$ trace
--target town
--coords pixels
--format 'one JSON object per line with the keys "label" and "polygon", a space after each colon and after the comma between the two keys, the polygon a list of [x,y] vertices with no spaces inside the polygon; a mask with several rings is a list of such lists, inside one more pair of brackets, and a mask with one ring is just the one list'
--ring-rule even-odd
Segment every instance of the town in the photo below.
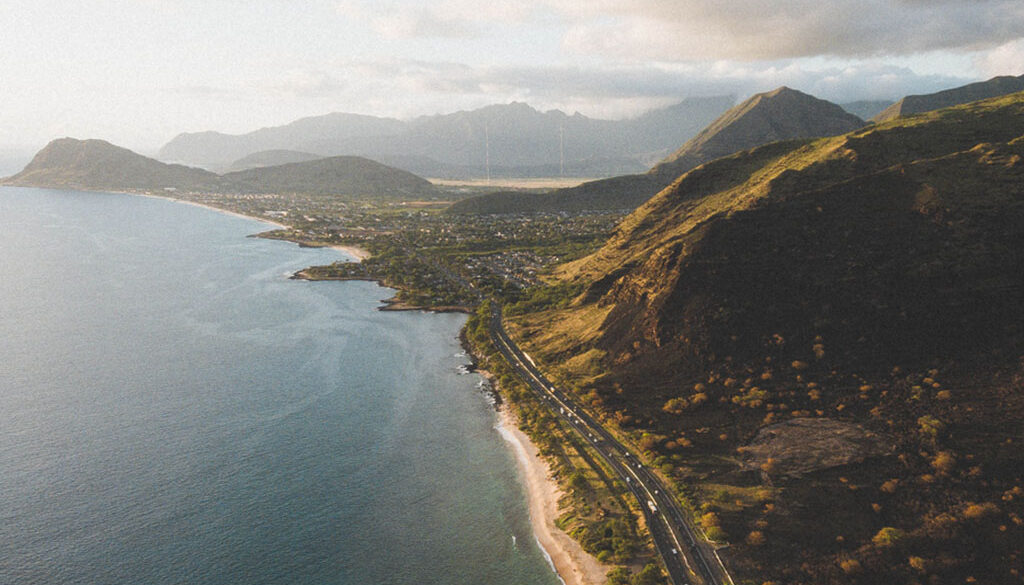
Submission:
{"label": "town", "polygon": [[[513,302],[520,299],[527,288],[542,283],[541,276],[548,267],[586,255],[601,246],[628,209],[613,212],[541,213],[492,215],[455,215],[444,212],[451,201],[391,202],[296,194],[235,194],[178,192],[163,194],[179,199],[277,223],[283,227],[263,233],[259,237],[292,241],[305,246],[352,246],[368,251],[372,255],[361,263],[342,261],[326,266],[312,267],[300,272],[299,277],[313,279],[370,279],[398,289],[395,300],[402,308],[470,308],[486,296]],[[453,197],[466,195],[453,190],[445,193]]]}

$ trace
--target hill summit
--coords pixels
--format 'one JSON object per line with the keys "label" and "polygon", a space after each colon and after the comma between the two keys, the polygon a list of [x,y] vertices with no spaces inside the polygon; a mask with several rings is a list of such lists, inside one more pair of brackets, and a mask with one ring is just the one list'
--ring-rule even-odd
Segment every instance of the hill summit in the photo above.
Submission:
{"label": "hill summit", "polygon": [[[413,174],[362,157],[330,157],[256,168],[220,175],[201,169],[163,163],[101,140],[82,140],[64,138],[53,141],[41,150],[23,171],[2,181],[5,185],[35,187],[125,191],[173,189],[184,191],[255,193],[285,193],[346,196],[356,198],[414,199],[437,196],[436,188],[429,182]],[[270,153],[269,159],[281,159],[280,153]]]}
{"label": "hill summit", "polygon": [[864,121],[835,104],[784,86],[771,91],[754,95],[725,113],[683,146],[652,169],[651,173],[673,180],[682,173],[714,159],[771,142],[798,138],[823,137],[846,133],[866,125]]}
{"label": "hill summit", "polygon": [[405,199],[436,195],[436,189],[430,182],[411,173],[361,157],[339,156],[258,168],[229,173],[222,176],[223,181],[233,189],[248,193],[283,193],[294,192],[317,195],[350,194],[374,198],[383,197]]}
{"label": "hill summit", "polygon": [[104,190],[156,189],[173,188],[196,190],[211,190],[219,186],[219,177],[215,174],[204,170],[177,165],[169,165],[141,155],[102,140],[79,140],[72,138],[60,138],[52,141],[38,153],[23,171],[5,180],[7,185],[58,188],[70,188]]}
{"label": "hill summit", "polygon": [[635,208],[669,185],[684,172],[717,158],[779,140],[831,136],[863,127],[865,122],[832,103],[786,87],[781,87],[770,92],[757,94],[728,110],[671,155],[644,174],[623,176],[584,183],[575,187],[559,189],[541,195],[501,192],[462,200],[451,207],[451,213],[499,213],[545,211],[569,211]]}

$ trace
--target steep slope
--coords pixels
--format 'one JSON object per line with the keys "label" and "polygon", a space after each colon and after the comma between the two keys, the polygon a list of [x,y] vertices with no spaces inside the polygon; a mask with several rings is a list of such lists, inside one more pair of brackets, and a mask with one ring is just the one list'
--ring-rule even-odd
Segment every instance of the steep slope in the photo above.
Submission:
{"label": "steep slope", "polygon": [[323,158],[323,156],[304,152],[288,150],[269,150],[253,153],[235,161],[229,165],[225,172],[234,172],[258,168],[301,162],[306,162]]}
{"label": "steep slope", "polygon": [[979,82],[930,94],[907,96],[884,110],[871,119],[875,122],[881,122],[904,116],[926,112],[1017,92],[1024,90],[1024,75],[1016,77],[1010,76],[999,76],[983,82]]}
{"label": "steep slope", "polygon": [[101,140],[79,140],[71,138],[61,138],[53,141],[43,148],[21,172],[4,180],[4,185],[105,190],[153,189],[174,188],[192,190],[211,190],[217,188],[220,180],[218,176],[205,170],[176,165],[169,165],[143,156]]}
{"label": "steep slope", "polygon": [[673,179],[684,172],[708,161],[743,150],[771,142],[796,138],[834,136],[863,127],[864,122],[835,104],[786,87],[782,87],[770,92],[755,95],[727,112],[651,170],[653,174]]}
{"label": "steep slope", "polygon": [[436,196],[436,190],[431,183],[413,174],[360,157],[331,157],[311,161],[259,168],[225,174],[221,178],[230,189],[251,193],[301,193],[321,195],[341,195],[353,197],[384,197],[394,199],[404,199]]}
{"label": "steep slope", "polygon": [[866,123],[834,104],[782,86],[774,91],[755,95],[727,111],[671,155],[644,174],[589,182],[570,189],[559,189],[543,195],[530,197],[516,197],[513,205],[500,200],[504,195],[487,195],[464,200],[452,206],[450,213],[499,213],[498,209],[517,208],[519,212],[591,209],[631,209],[651,197],[683,173],[710,160],[775,141],[797,138],[831,136],[861,127]]}
{"label": "steep slope", "polygon": [[776,143],[713,161],[689,172],[627,217],[601,251],[559,269],[557,290],[580,293],[569,306],[516,317],[516,330],[535,359],[649,452],[649,460],[684,485],[710,527],[732,543],[727,558],[738,579],[795,583],[908,583],[925,576],[941,582],[1008,581],[1024,551],[1024,493],[1020,485],[1024,456],[1016,444],[1024,430],[1024,117],[1024,93],[887,122],[837,137]]}

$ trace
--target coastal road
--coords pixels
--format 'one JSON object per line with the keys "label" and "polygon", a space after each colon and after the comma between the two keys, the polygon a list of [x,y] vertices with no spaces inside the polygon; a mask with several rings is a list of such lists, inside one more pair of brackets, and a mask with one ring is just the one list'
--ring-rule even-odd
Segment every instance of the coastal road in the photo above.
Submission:
{"label": "coastal road", "polygon": [[496,346],[521,377],[552,410],[582,436],[609,465],[637,499],[656,546],[673,585],[689,585],[693,583],[704,583],[710,585],[731,585],[732,581],[713,547],[697,534],[676,500],[665,488],[661,481],[630,451],[565,393],[554,386],[537,368],[533,361],[508,335],[503,324],[500,305],[493,302],[489,328]]}

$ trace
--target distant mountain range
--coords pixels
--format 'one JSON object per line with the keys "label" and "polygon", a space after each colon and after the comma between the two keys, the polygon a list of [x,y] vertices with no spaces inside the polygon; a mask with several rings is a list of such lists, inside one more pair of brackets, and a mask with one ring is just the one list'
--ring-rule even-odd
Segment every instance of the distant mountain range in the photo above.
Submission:
{"label": "distant mountain range", "polygon": [[541,112],[523,103],[490,106],[475,110],[417,118],[410,121],[340,113],[302,119],[284,126],[267,128],[236,136],[211,132],[180,134],[160,149],[157,159],[215,169],[234,168],[238,160],[262,151],[285,150],[304,152],[321,156],[356,155],[403,164],[412,163],[407,170],[418,172],[429,170],[444,176],[485,177],[489,168],[493,176],[557,176],[564,174],[614,175],[642,170],[687,140],[736,102],[733,96],[690,98],[670,107],[658,109],[632,119],[617,121],[592,119],[577,113],[571,116],[557,110]]}
{"label": "distant mountain range", "polygon": [[837,105],[786,87],[755,95],[727,111],[671,155],[644,174],[594,181],[570,188],[558,189],[546,194],[531,194],[504,192],[482,195],[457,202],[450,209],[450,213],[494,213],[612,209],[633,209],[667,186],[681,174],[710,160],[777,140],[835,135],[862,127],[867,123]]}
{"label": "distant mountain range", "polygon": [[63,138],[52,141],[38,153],[22,172],[0,181],[3,185],[116,191],[157,190],[257,193],[295,193],[345,196],[355,198],[387,198],[404,200],[437,196],[436,188],[427,181],[411,173],[360,157],[331,157],[256,168],[220,175],[202,169],[163,163],[101,140],[82,140]]}
{"label": "distant mountain range", "polygon": [[503,191],[467,198],[451,206],[449,213],[516,213],[624,209],[633,209],[673,182],[682,173],[708,161],[777,140],[837,135],[860,127],[867,123],[849,111],[873,114],[875,123],[898,117],[971,102],[1024,90],[1024,77],[1001,77],[927,95],[909,96],[886,107],[887,102],[871,101],[849,103],[842,107],[786,87],[754,96],[726,112],[678,150],[657,164],[645,174],[630,175],[589,182],[571,188],[557,189],[544,194]]}
{"label": "distant mountain range", "polygon": [[882,122],[903,116],[932,111],[939,109],[1004,95],[1024,90],[1024,75],[1016,77],[1010,76],[999,76],[983,82],[979,82],[926,95],[912,95],[903,98],[875,116],[871,121]]}
{"label": "distant mountain range", "polygon": [[859,101],[850,102],[839,104],[844,110],[864,120],[870,120],[884,110],[893,104],[894,100],[861,100]]}
{"label": "distant mountain range", "polygon": [[233,162],[225,171],[229,173],[257,168],[273,166],[301,162],[306,162],[324,158],[324,156],[310,153],[288,150],[268,150],[253,153],[243,157]]}

